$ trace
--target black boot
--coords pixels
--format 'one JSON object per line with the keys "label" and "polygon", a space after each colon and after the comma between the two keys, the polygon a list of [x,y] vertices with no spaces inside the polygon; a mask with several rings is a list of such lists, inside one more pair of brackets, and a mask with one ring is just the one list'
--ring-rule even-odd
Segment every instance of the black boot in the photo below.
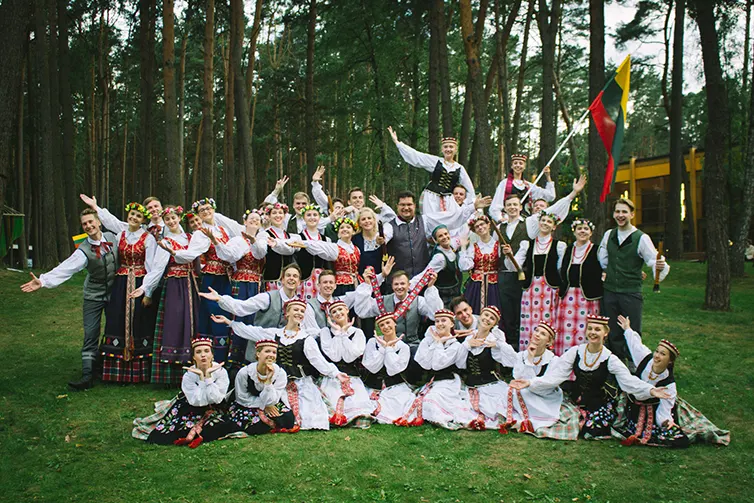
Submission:
{"label": "black boot", "polygon": [[78,381],[70,381],[67,385],[73,390],[80,391],[88,389],[93,387],[94,381],[92,375],[84,376]]}

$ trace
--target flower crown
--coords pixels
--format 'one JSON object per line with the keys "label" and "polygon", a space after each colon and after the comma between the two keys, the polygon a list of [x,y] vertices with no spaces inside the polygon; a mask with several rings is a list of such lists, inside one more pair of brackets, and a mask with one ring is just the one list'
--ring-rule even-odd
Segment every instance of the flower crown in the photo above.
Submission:
{"label": "flower crown", "polygon": [[268,205],[264,210],[264,215],[268,216],[274,208],[275,209],[282,209],[287,213],[289,209],[288,205],[284,204],[285,203],[276,202],[276,203]]}
{"label": "flower crown", "polygon": [[146,219],[151,219],[151,213],[141,204],[137,202],[129,202],[125,207],[126,214],[133,210],[135,210],[142,214]]}
{"label": "flower crown", "polygon": [[547,217],[553,220],[555,224],[555,226],[558,226],[561,222],[561,218],[556,215],[546,211],[548,210],[542,210],[539,214],[539,219],[546,216]]}
{"label": "flower crown", "polygon": [[199,207],[208,204],[215,210],[217,206],[215,200],[212,198],[203,198],[194,202],[192,205],[192,211],[197,212]]}
{"label": "flower crown", "polygon": [[182,206],[178,206],[174,207],[167,207],[161,212],[160,217],[164,218],[166,216],[172,213],[172,214],[176,214],[179,218],[183,218],[184,216],[184,210]]}
{"label": "flower crown", "polygon": [[320,215],[320,217],[323,213],[323,212],[322,208],[318,205],[317,204],[309,203],[298,212],[302,215],[309,211],[317,211]]}
{"label": "flower crown", "polygon": [[360,228],[357,222],[350,218],[346,217],[342,217],[335,221],[333,225],[335,231],[338,232],[341,225],[346,224],[351,225],[354,230],[354,232],[358,232]]}
{"label": "flower crown", "polygon": [[573,221],[571,225],[571,229],[572,233],[579,225],[587,225],[590,229],[592,232],[596,229],[595,228],[594,224],[589,220],[585,218],[578,218]]}
{"label": "flower crown", "polygon": [[469,229],[473,231],[477,222],[482,221],[488,223],[486,224],[490,224],[490,218],[483,214],[475,214],[468,222]]}
{"label": "flower crown", "polygon": [[261,220],[264,216],[264,215],[263,211],[256,208],[252,209],[247,209],[244,213],[242,220],[242,221],[246,221],[246,219],[250,216],[248,215],[254,214],[258,215]]}

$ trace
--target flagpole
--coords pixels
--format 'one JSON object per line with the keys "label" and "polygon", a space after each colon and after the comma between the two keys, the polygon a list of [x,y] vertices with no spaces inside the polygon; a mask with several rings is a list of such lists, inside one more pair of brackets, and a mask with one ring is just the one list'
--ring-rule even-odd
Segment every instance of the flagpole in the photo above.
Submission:
{"label": "flagpole", "polygon": [[[588,107],[581,117],[576,122],[568,135],[555,152],[545,166],[550,166],[551,164],[563,149],[574,134],[580,130],[583,122],[591,111]],[[532,184],[530,184],[529,188],[522,198],[521,201],[522,204],[530,194],[534,185],[536,185],[544,173],[544,168],[538,175]]]}

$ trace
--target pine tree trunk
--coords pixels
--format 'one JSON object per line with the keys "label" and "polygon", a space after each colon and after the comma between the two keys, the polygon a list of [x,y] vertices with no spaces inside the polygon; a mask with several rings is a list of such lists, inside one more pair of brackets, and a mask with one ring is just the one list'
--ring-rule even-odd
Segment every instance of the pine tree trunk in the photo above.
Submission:
{"label": "pine tree trunk", "polygon": [[[552,0],[552,8],[548,9],[546,0],[539,0],[539,12],[538,22],[542,43],[542,63],[543,67],[542,80],[542,102],[540,110],[541,121],[540,138],[540,146],[538,162],[538,170],[542,170],[555,151],[557,138],[556,113],[553,88],[554,84],[555,53],[557,32],[560,16],[560,0]],[[551,177],[557,181],[559,163],[556,159],[551,166]]]}
{"label": "pine tree trunk", "polygon": [[[589,173],[589,182],[587,188],[587,198],[586,213],[595,226],[594,236],[602,236],[608,225],[607,218],[608,208],[599,202],[607,162],[605,148],[599,135],[590,119],[589,132],[589,155],[588,159]],[[589,64],[589,103],[593,101],[602,89],[605,83],[605,34],[604,11],[604,0],[590,0],[589,4],[590,14],[590,41]]]}
{"label": "pine tree trunk", "polygon": [[480,4],[476,30],[472,22],[471,0],[460,0],[460,11],[461,25],[467,64],[471,82],[474,111],[474,117],[477,158],[481,177],[480,192],[489,194],[494,190],[497,178],[494,172],[490,136],[490,128],[487,111],[483,78],[480,62],[480,49],[488,1],[482,0]]}
{"label": "pine tree trunk", "polygon": [[466,79],[464,102],[462,114],[461,129],[459,141],[459,148],[458,155],[459,163],[463,165],[468,171],[470,176],[474,168],[470,162],[470,158],[471,148],[473,141],[471,126],[473,107],[473,97],[470,73]]}
{"label": "pine tree trunk", "polygon": [[77,180],[77,173],[74,154],[75,131],[73,117],[73,106],[70,80],[69,31],[70,16],[67,8],[69,0],[57,0],[59,35],[58,40],[59,86],[62,128],[62,154],[63,166],[66,173],[65,180],[65,199],[68,210],[69,232],[74,233],[80,226],[78,193]]}
{"label": "pine tree trunk", "polygon": [[11,167],[10,153],[14,134],[14,125],[19,101],[21,97],[21,71],[27,47],[27,28],[33,12],[33,4],[27,0],[4,0],[0,5],[0,45],[3,49],[0,61],[0,209],[6,202],[6,191],[10,181]]}
{"label": "pine tree trunk", "polygon": [[257,179],[254,169],[250,133],[250,124],[248,103],[245,90],[244,74],[242,64],[243,41],[245,25],[242,0],[231,0],[231,34],[230,39],[232,72],[234,83],[234,91],[236,126],[236,131],[238,146],[236,161],[239,172],[243,170],[246,180],[243,200],[230,203],[235,204],[236,214],[240,214],[245,206],[254,204]]}
{"label": "pine tree trunk", "polygon": [[53,138],[50,109],[51,105],[49,74],[49,53],[48,40],[46,34],[48,28],[46,11],[45,6],[46,0],[35,0],[34,5],[35,19],[34,62],[36,66],[35,76],[38,80],[37,84],[39,96],[36,112],[37,116],[35,123],[37,137],[36,148],[38,180],[40,184],[40,212],[37,217],[41,220],[40,224],[40,234],[42,238],[35,249],[39,267],[46,269],[52,268],[57,264],[59,257],[55,242],[57,235],[55,213],[55,199],[52,142]]}
{"label": "pine tree trunk", "polygon": [[[529,0],[528,10],[526,15],[524,31],[516,90],[516,104],[515,106],[511,138],[511,154],[519,152],[519,140],[522,105],[522,100],[527,57],[528,51],[528,43],[532,18],[533,18],[535,0]],[[508,159],[505,163],[509,163]]]}
{"label": "pine tree trunk", "polygon": [[[226,180],[237,180],[238,176],[236,168],[234,147],[235,143],[233,131],[235,102],[234,99],[234,88],[233,69],[230,60],[230,46],[227,42],[223,48],[222,52],[223,56],[223,70],[225,94],[224,128],[223,143],[223,175]],[[242,188],[236,183],[230,183],[228,187],[228,195],[229,201],[226,202],[229,211],[235,211],[239,208],[235,205],[239,198],[239,189],[241,189],[241,198],[243,197]],[[202,167],[202,175],[205,176],[204,172]]]}
{"label": "pine tree trunk", "polygon": [[[203,60],[204,64],[202,110],[202,132],[200,140],[201,146],[199,171],[200,175],[199,180],[200,185],[197,191],[198,197],[215,197],[216,189],[214,185],[215,173],[216,168],[215,163],[214,136],[213,124],[214,120],[214,68],[213,63],[215,31],[214,14],[215,0],[206,0],[205,23],[203,50]],[[231,125],[233,107],[231,99],[231,104],[226,103],[226,114],[231,114]],[[226,88],[228,84],[226,80]]]}
{"label": "pine tree trunk", "polygon": [[134,197],[149,195],[150,190],[150,182],[152,151],[152,121],[154,98],[154,72],[155,30],[154,19],[156,15],[156,0],[139,0],[139,16],[140,24],[139,31],[140,85],[139,124],[139,157],[138,161],[139,171]]}
{"label": "pine tree trunk", "polygon": [[178,148],[180,167],[184,181],[184,187],[187,195],[189,192],[190,179],[186,164],[185,149],[185,75],[188,37],[188,26],[189,20],[188,17],[184,20],[184,26],[181,43],[178,82]]}
{"label": "pine tree trunk", "polygon": [[[672,70],[672,84],[670,110],[670,185],[667,217],[665,231],[666,235],[665,240],[668,258],[675,259],[680,259],[684,250],[683,237],[683,224],[681,220],[681,186],[685,169],[683,154],[682,138],[683,62],[684,26],[685,16],[685,0],[675,0],[675,17]],[[693,221],[686,218],[689,227],[693,227]]]}
{"label": "pine tree trunk", "polygon": [[306,105],[305,110],[306,148],[307,180],[311,179],[317,167],[317,138],[318,134],[315,113],[314,65],[317,9],[316,0],[310,0],[309,5],[309,11],[307,35],[306,83],[305,88],[305,99]]}
{"label": "pine tree trunk", "polygon": [[[252,97],[253,78],[254,74],[256,55],[256,49],[258,37],[261,28],[261,24],[263,17],[263,0],[256,0],[253,23],[250,38],[248,60],[245,83],[247,100],[251,101]],[[253,113],[252,115],[251,126],[253,131]],[[248,103],[247,106],[248,109],[252,104]]]}
{"label": "pine tree trunk", "polygon": [[[440,130],[439,117],[440,93],[439,46],[438,6],[436,1],[428,2],[429,10],[430,36],[429,49],[429,61],[428,110],[428,152],[435,154],[440,154]],[[441,1],[439,7],[444,8]]]}
{"label": "pine tree trunk", "polygon": [[[24,214],[26,207],[26,178],[27,174],[24,169],[28,156],[26,155],[24,140],[24,99],[18,99],[17,129],[16,166],[17,169],[16,184],[18,192],[17,197],[17,207],[20,212]],[[20,268],[24,270],[27,266],[28,256],[28,241],[27,236],[28,232],[27,227],[29,220],[27,213],[23,218],[23,231],[18,241],[19,249]],[[20,63],[21,65],[21,71],[19,93],[23,87],[25,79],[26,61],[22,59]]]}
{"label": "pine tree trunk", "polygon": [[179,153],[178,126],[178,116],[175,73],[175,29],[174,0],[163,0],[163,38],[162,42],[163,54],[163,74],[164,96],[166,167],[161,172],[162,179],[158,191],[172,201],[181,201],[184,195],[183,178]]}
{"label": "pine tree trunk", "polygon": [[705,85],[707,100],[708,126],[705,141],[704,192],[704,209],[706,228],[706,250],[708,262],[705,298],[705,309],[725,311],[730,310],[730,276],[728,243],[729,239],[728,192],[726,168],[726,139],[729,117],[728,101],[720,58],[720,46],[717,33],[714,3],[707,0],[695,0],[696,8],[696,21],[699,28],[705,78]]}
{"label": "pine tree trunk", "polygon": [[438,56],[439,82],[441,98],[442,137],[454,137],[459,133],[454,130],[453,123],[452,101],[451,97],[450,88],[451,79],[449,69],[447,41],[447,25],[445,17],[444,4],[444,0],[431,0],[434,1],[437,18],[438,40]]}
{"label": "pine tree trunk", "polygon": [[[742,192],[742,211],[738,218],[734,236],[734,242],[731,251],[731,272],[733,277],[743,277],[745,273],[745,251],[750,230],[751,219],[754,212],[754,85],[751,85],[748,119],[748,137],[745,164],[743,177],[744,185]],[[754,68],[751,73],[754,75]]]}

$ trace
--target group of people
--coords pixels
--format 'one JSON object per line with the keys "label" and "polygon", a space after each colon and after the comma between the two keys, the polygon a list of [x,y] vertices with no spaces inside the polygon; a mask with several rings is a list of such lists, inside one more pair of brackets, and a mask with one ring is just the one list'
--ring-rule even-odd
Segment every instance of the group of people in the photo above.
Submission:
{"label": "group of people", "polygon": [[[246,211],[240,222],[220,213],[211,197],[197,200],[189,212],[151,197],[125,206],[125,223],[85,194],[81,223],[87,238],[61,265],[21,286],[25,292],[56,287],[84,268],[89,273],[84,284],[82,379],[68,384],[75,389],[90,388],[96,375],[109,382],[149,382],[182,387],[175,399],[158,403],[154,415],[136,420],[133,436],[154,442],[190,445],[225,437],[380,423],[414,427],[426,421],[447,428],[516,430],[544,438],[565,439],[619,437],[623,442],[684,447],[697,439],[726,444],[730,437],[677,396],[672,370],[680,350],[665,339],[653,351],[641,342],[643,264],[649,266],[656,281],[662,281],[670,269],[648,236],[631,225],[635,207],[629,199],[617,200],[612,211],[617,227],[607,232],[596,247],[592,241],[593,224],[582,217],[571,222],[575,243],[567,245],[553,236],[587,181],[582,175],[568,195],[558,200],[547,168],[544,189],[523,179],[526,156],[512,155],[510,172],[500,183],[493,198],[478,196],[465,169],[455,161],[456,139],[443,138],[441,157],[421,153],[399,141],[393,129],[389,130],[404,161],[432,173],[419,201],[411,192],[398,193],[396,211],[373,195],[371,210],[360,187],[349,190],[346,201],[326,195],[322,185],[325,168],[317,169],[308,192],[295,192],[291,210],[280,200],[288,178],[281,179],[259,208]],[[105,333],[100,341],[101,313],[106,315]]]}

